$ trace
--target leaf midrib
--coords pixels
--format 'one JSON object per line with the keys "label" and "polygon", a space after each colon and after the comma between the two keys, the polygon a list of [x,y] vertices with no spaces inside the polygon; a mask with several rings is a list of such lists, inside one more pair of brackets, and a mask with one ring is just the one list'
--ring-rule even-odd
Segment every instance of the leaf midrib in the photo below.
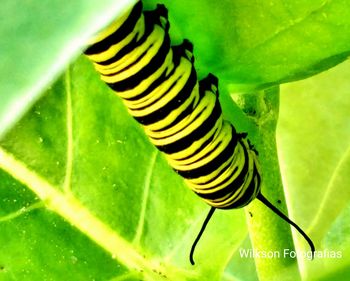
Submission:
{"label": "leaf midrib", "polygon": [[320,6],[316,8],[311,10],[307,13],[301,17],[293,20],[288,24],[279,28],[272,34],[264,39],[263,41],[259,42],[255,45],[243,52],[238,56],[237,61],[240,62],[246,57],[248,57],[252,55],[255,51],[257,49],[263,46],[277,37],[294,27],[298,25],[299,25],[306,20],[311,16],[325,8],[325,6],[329,5],[333,0],[326,0],[322,2]]}
{"label": "leaf midrib", "polygon": [[116,232],[94,215],[73,196],[64,193],[52,185],[33,171],[28,168],[27,166],[1,147],[0,148],[0,168],[5,171],[17,180],[25,185],[31,190],[44,202],[46,207],[59,215],[73,225],[97,244],[112,255],[111,256],[127,267],[139,270],[143,270],[147,269],[151,270],[155,267],[150,261],[145,259],[140,253],[136,251],[130,243],[124,239]]}

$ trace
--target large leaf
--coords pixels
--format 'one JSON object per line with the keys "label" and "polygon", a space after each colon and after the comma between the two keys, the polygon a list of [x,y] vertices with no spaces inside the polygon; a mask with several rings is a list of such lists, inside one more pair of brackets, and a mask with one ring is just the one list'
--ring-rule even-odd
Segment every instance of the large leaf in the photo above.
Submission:
{"label": "large leaf", "polygon": [[[317,73],[334,65],[347,58],[350,50],[350,43],[348,39],[350,35],[350,7],[346,0],[335,0],[331,1],[319,0],[306,0],[302,1],[286,0],[258,1],[246,1],[242,0],[234,1],[227,0],[214,2],[209,0],[201,1],[188,1],[184,0],[172,1],[163,0],[170,7],[171,25],[173,36],[179,42],[185,37],[194,42],[198,66],[201,74],[205,74],[209,71],[213,72],[230,84],[249,84],[244,87],[252,87],[252,85],[271,84],[282,81],[298,80]],[[158,0],[147,0],[146,2],[158,3]]]}

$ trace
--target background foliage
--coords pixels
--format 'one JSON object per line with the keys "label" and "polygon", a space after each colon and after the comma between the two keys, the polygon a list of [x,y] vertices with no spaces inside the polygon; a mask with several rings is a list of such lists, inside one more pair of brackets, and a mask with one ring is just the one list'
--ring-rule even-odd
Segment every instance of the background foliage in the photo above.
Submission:
{"label": "background foliage", "polygon": [[[135,121],[130,118],[120,101],[103,85],[87,60],[81,57],[74,61],[89,36],[123,11],[132,1],[40,1],[21,1],[21,11],[16,1],[5,0],[0,11],[0,55],[0,95],[1,99],[0,116],[1,134],[0,173],[0,280],[61,280],[62,276],[73,280],[258,280],[254,260],[239,257],[239,249],[251,247],[243,211],[218,212],[210,223],[196,254],[197,265],[193,269],[187,261],[188,251],[208,208],[189,191],[150,144]],[[306,78],[337,64],[346,58],[349,50],[350,10],[345,1],[260,1],[248,4],[244,1],[222,1],[215,5],[210,1],[179,1],[163,1],[169,9],[173,42],[180,42],[186,36],[194,42],[197,67],[201,76],[211,71],[220,77],[221,95],[225,98],[231,93],[237,101],[242,91],[251,91],[269,85]],[[289,214],[313,237],[319,250],[342,251],[342,259],[317,259],[313,262],[298,258],[299,272],[304,280],[347,280],[349,276],[349,160],[349,85],[350,64],[346,62],[330,70],[303,81],[282,85],[277,135],[279,157]],[[226,98],[223,105],[227,116],[235,112],[237,127],[244,128],[235,105]],[[259,109],[257,124],[261,125],[272,109]],[[305,249],[305,242],[295,234],[296,249]],[[297,280],[294,272],[285,268],[282,274]],[[66,71],[54,84],[49,83],[66,67]],[[146,7],[153,7],[156,1],[145,1]]]}

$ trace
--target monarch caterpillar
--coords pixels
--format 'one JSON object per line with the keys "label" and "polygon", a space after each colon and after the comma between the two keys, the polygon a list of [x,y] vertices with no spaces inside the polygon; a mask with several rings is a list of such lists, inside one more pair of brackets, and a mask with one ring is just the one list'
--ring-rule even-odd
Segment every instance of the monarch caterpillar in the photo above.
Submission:
{"label": "monarch caterpillar", "polygon": [[230,209],[244,207],[256,198],[299,231],[309,244],[313,253],[315,248],[310,238],[293,222],[266,199],[261,193],[261,175],[257,152],[247,138],[247,133],[237,133],[233,125],[223,119],[218,96],[218,79],[211,74],[199,81],[194,67],[193,46],[187,39],[179,46],[170,46],[169,23],[165,6],[159,4],[156,10],[143,12],[141,0],[129,10],[93,39],[85,53],[93,63],[102,80],[121,97],[129,112],[143,127],[151,142],[163,153],[171,166],[185,181],[187,185],[211,207],[199,233],[192,246],[189,257],[191,264],[194,264],[193,256],[195,248],[211,217],[216,209]]}

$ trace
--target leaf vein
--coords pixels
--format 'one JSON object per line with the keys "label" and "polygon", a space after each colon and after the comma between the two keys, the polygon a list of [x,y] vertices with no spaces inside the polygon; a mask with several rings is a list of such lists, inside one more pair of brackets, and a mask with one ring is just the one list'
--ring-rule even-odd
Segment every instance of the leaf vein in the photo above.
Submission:
{"label": "leaf vein", "polygon": [[238,57],[238,61],[241,61],[244,57],[249,56],[251,52],[267,43],[293,27],[296,26],[309,18],[309,17],[325,8],[332,0],[326,0],[322,2],[320,6],[314,9],[309,11],[308,13],[301,17],[293,20],[289,24],[282,26],[269,36],[264,39],[264,40],[260,42],[248,49],[244,52]]}
{"label": "leaf vein", "polygon": [[91,213],[81,202],[72,196],[68,196],[53,186],[48,182],[33,171],[31,171],[28,167],[2,148],[0,146],[0,167],[17,180],[25,185],[31,190],[45,203],[46,207],[59,215],[78,229],[103,249],[110,253],[112,257],[116,259],[128,268],[132,268],[136,270],[148,270],[151,272],[158,265],[154,265],[152,261],[145,259],[139,252],[134,249],[132,245],[102,221]]}
{"label": "leaf vein", "polygon": [[73,117],[72,106],[71,85],[71,81],[70,77],[71,75],[69,67],[68,68],[65,75],[65,79],[66,99],[66,128],[67,132],[66,165],[66,169],[63,187],[63,191],[68,194],[71,192],[71,182],[73,166]]}
{"label": "leaf vein", "polygon": [[140,241],[143,231],[145,222],[147,205],[151,183],[153,172],[157,157],[159,151],[155,150],[151,157],[150,165],[145,178],[145,187],[143,192],[141,209],[140,214],[139,220],[135,236],[133,242],[133,243],[137,245],[141,242]]}

